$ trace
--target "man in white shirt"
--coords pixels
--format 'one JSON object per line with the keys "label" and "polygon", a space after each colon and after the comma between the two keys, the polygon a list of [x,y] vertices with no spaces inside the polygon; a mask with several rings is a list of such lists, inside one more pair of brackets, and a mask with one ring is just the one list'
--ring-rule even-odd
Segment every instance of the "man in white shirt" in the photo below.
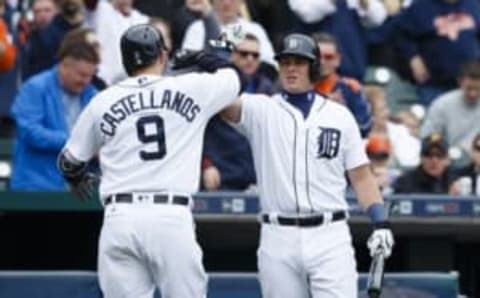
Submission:
{"label": "man in white shirt", "polygon": [[[243,1],[241,0],[212,0],[213,11],[217,19],[221,32],[225,31],[227,26],[239,25],[245,33],[253,34],[259,40],[260,46],[260,60],[271,65],[276,65],[274,58],[274,53],[272,45],[263,27],[259,24],[245,19],[240,16],[240,8]],[[190,50],[200,50],[204,48],[205,44],[206,34],[205,27],[202,20],[197,20],[188,27],[183,40],[182,48]],[[217,38],[215,36],[211,38]]]}
{"label": "man in white shirt", "polygon": [[100,44],[101,54],[101,61],[98,74],[108,85],[115,83],[127,77],[127,74],[123,68],[119,46],[122,34],[131,26],[138,24],[147,24],[150,18],[132,7],[134,0],[100,0],[92,16],[93,20],[92,24],[97,34]]}

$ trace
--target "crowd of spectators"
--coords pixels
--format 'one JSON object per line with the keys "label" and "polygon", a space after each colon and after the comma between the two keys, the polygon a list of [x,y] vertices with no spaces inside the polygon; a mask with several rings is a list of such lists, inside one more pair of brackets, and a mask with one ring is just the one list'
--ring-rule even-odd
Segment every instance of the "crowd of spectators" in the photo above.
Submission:
{"label": "crowd of spectators", "polygon": [[[0,0],[0,136],[14,139],[13,168],[10,185],[11,190],[65,190],[66,186],[55,167],[55,159],[79,113],[95,93],[125,78],[118,45],[121,34],[132,24],[152,23],[164,36],[170,54],[181,48],[191,50],[212,50],[209,40],[217,38],[227,26],[240,23],[247,36],[230,55],[230,59],[248,78],[245,92],[271,94],[279,91],[274,54],[280,36],[293,32],[309,34],[315,39],[320,50],[318,56],[320,75],[315,85],[316,91],[346,106],[355,117],[380,188],[384,194],[421,192],[457,195],[480,195],[480,3],[476,0],[300,0],[270,1],[227,0],[181,0],[164,2],[159,10],[132,0]],[[201,189],[207,191],[224,190],[247,191],[255,188],[256,180],[251,153],[245,138],[219,117],[213,117],[205,133]],[[386,91],[389,84],[395,84],[395,76],[416,90],[415,102],[399,106],[396,98]],[[381,69],[386,73],[377,80],[366,80],[368,69]],[[268,19],[260,13],[265,7],[272,7]],[[275,20],[281,20],[282,26],[276,26]]]}

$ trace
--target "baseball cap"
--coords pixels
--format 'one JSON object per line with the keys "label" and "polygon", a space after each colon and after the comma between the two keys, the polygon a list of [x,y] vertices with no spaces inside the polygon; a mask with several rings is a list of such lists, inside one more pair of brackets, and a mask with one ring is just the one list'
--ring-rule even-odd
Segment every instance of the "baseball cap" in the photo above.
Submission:
{"label": "baseball cap", "polygon": [[440,133],[434,132],[422,139],[421,146],[421,155],[424,156],[429,154],[432,149],[436,149],[446,155],[448,154],[448,144],[444,138]]}
{"label": "baseball cap", "polygon": [[366,147],[366,151],[369,157],[372,158],[386,158],[390,155],[391,147],[390,142],[387,136],[381,135],[370,135],[367,141]]}

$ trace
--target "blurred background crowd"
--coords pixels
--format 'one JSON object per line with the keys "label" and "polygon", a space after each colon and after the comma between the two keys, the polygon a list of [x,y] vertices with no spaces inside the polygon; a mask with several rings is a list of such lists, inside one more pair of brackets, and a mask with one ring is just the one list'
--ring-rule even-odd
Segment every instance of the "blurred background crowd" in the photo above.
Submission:
{"label": "blurred background crowd", "polygon": [[[288,33],[297,32],[311,35],[318,44],[321,75],[315,86],[316,91],[348,107],[356,119],[379,186],[384,194],[401,193],[429,193],[457,195],[480,195],[480,0],[171,0],[0,0],[0,128],[1,146],[12,146],[12,159],[0,161],[0,177],[6,182],[4,188],[17,191],[65,191],[67,186],[56,166],[56,158],[79,114],[97,92],[125,78],[119,48],[120,35],[131,25],[150,22],[162,32],[171,53],[182,48],[192,50],[210,49],[209,40],[217,38],[228,24],[240,24],[246,32],[246,38],[231,54],[230,60],[243,71],[248,80],[245,92],[271,94],[279,91],[274,53],[281,39]],[[256,181],[250,149],[246,140],[219,117],[214,117],[208,125],[205,136],[201,188],[205,191],[238,191],[255,192]]]}

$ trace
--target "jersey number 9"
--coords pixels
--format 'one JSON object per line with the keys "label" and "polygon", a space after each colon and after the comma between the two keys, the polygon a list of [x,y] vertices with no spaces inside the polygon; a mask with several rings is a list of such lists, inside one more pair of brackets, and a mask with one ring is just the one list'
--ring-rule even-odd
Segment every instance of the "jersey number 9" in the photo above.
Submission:
{"label": "jersey number 9", "polygon": [[[146,116],[138,119],[136,123],[137,132],[137,136],[140,141],[145,144],[153,143],[157,143],[157,151],[149,151],[141,150],[139,153],[141,159],[147,161],[151,160],[162,159],[166,154],[165,136],[164,127],[164,123],[163,119],[159,116],[156,115]],[[155,131],[147,134],[147,126],[151,126],[155,127]]]}

